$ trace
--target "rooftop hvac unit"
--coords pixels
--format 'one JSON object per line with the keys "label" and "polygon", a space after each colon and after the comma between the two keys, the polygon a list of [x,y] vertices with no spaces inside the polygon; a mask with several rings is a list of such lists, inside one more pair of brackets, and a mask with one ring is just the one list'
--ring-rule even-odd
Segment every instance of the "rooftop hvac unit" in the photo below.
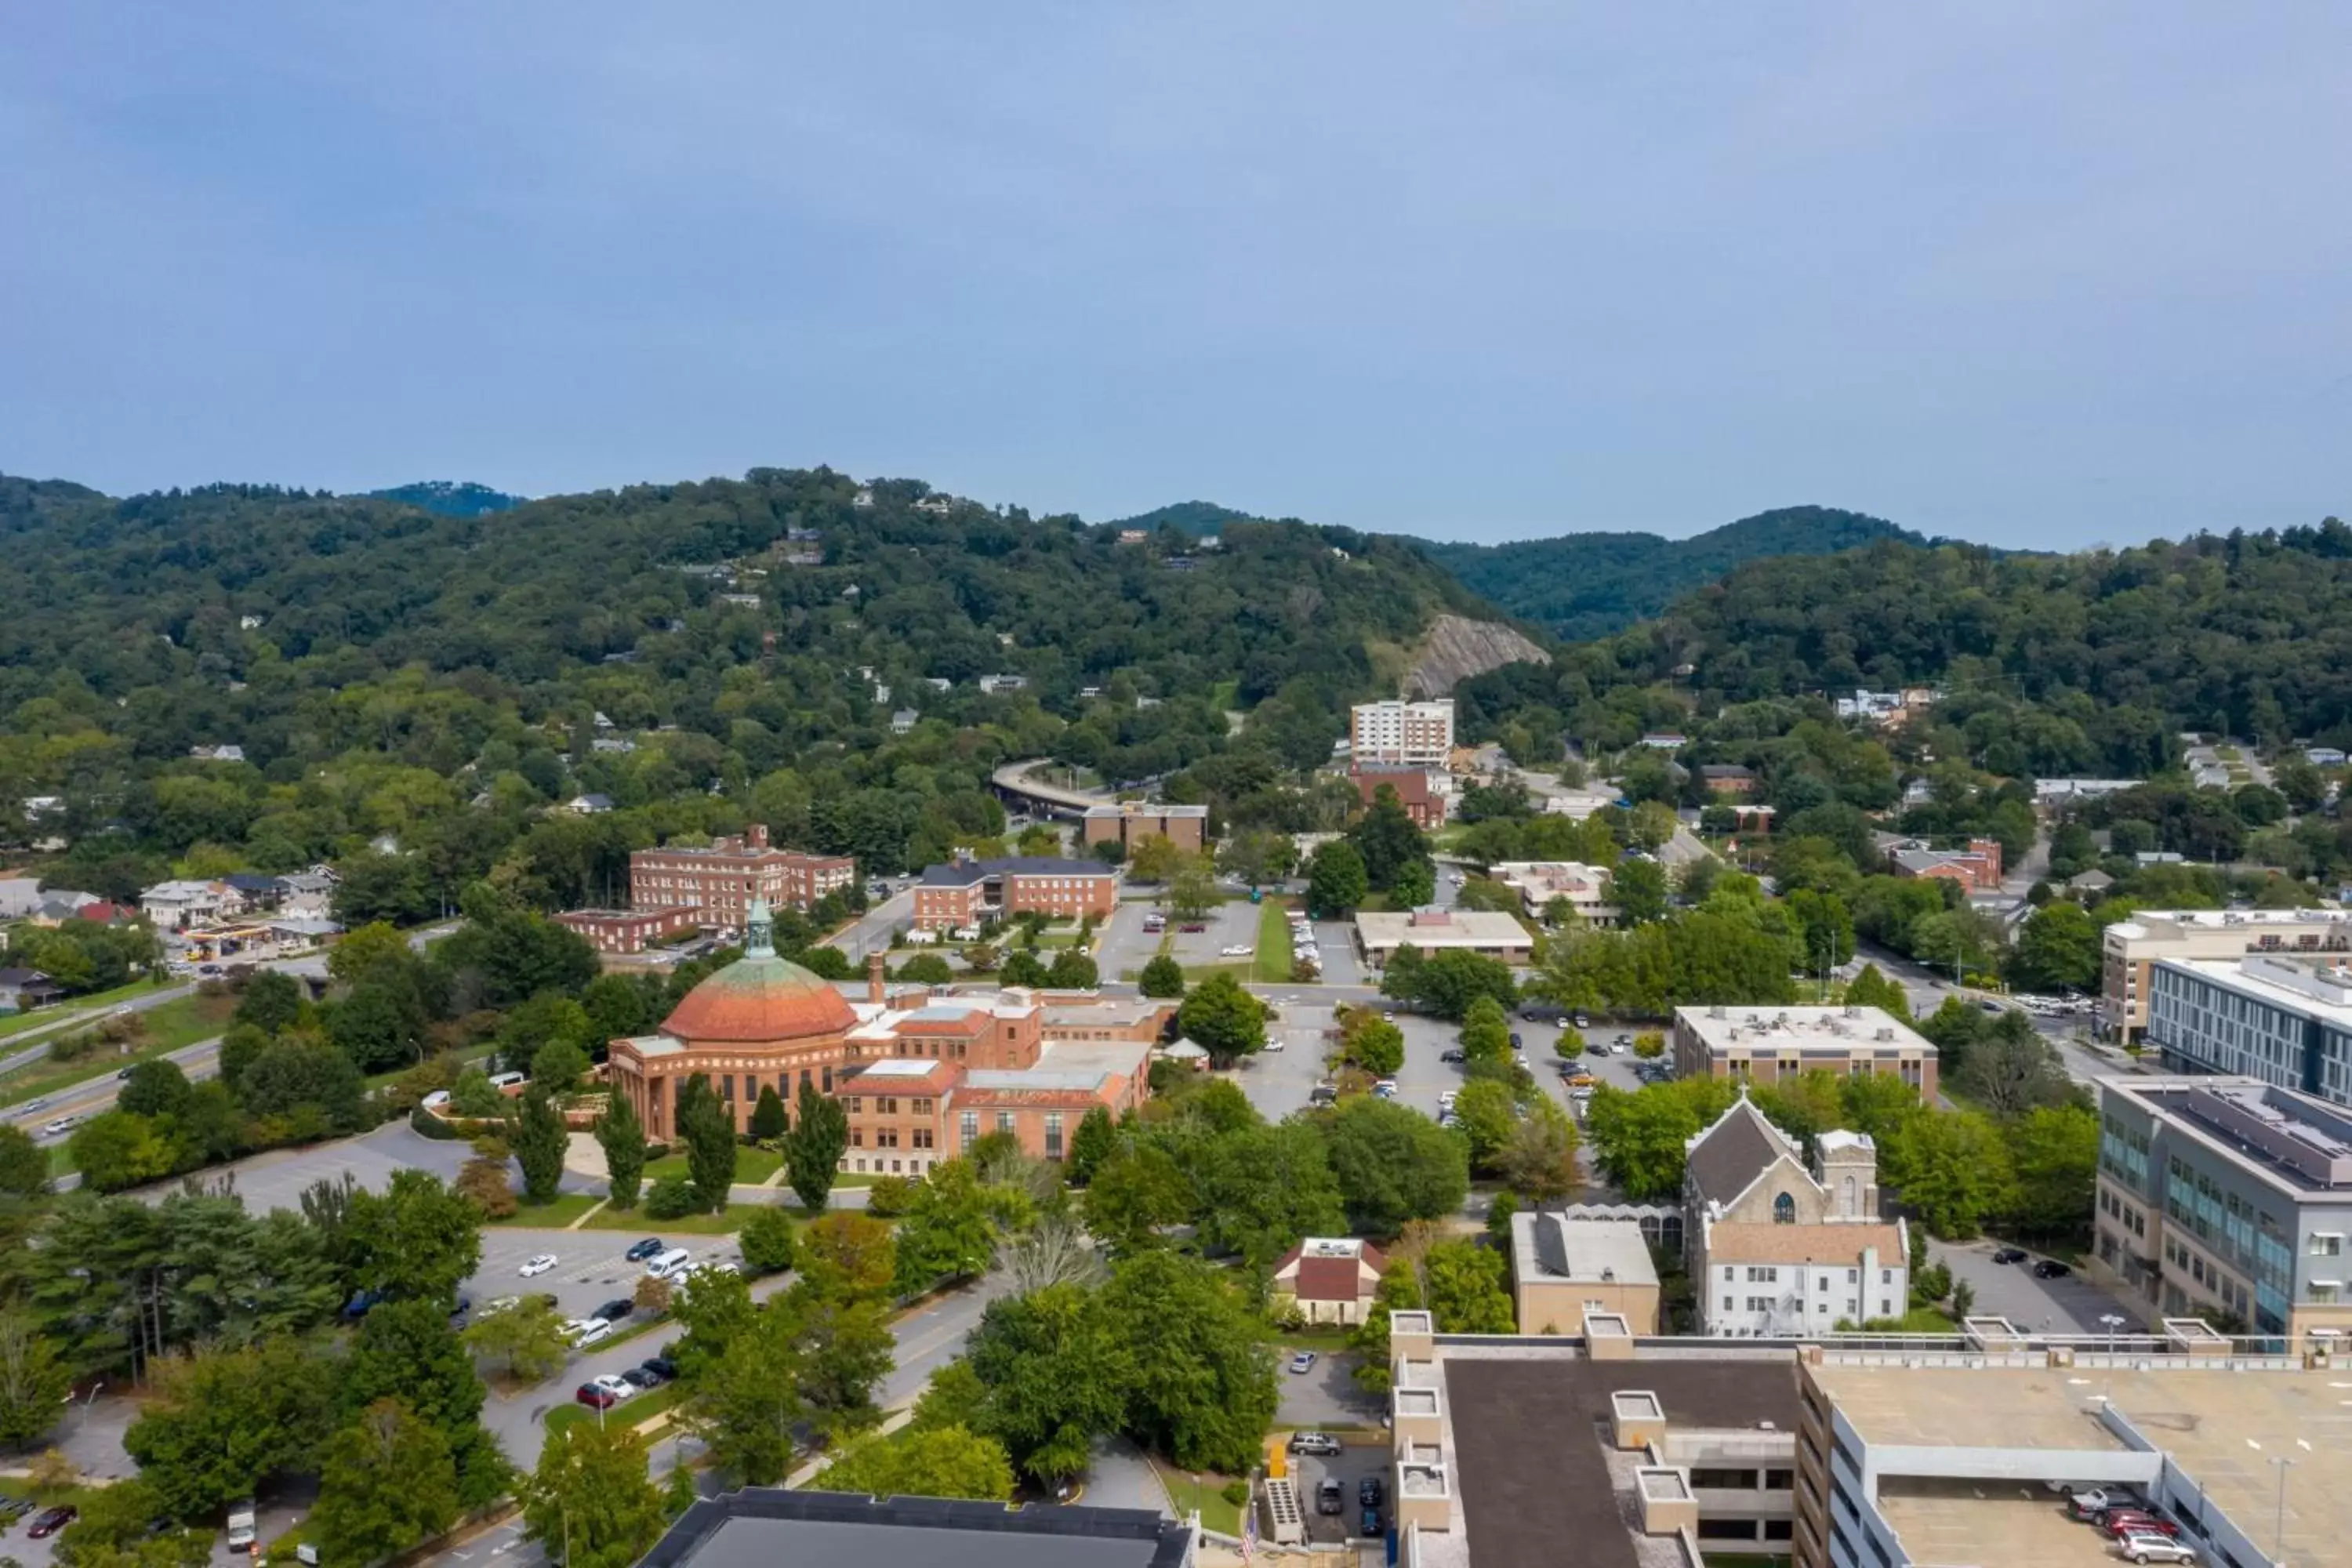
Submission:
{"label": "rooftop hvac unit", "polygon": [[1895,1038],[1892,1026],[1882,1026],[1875,1031],[1874,1039],[1883,1042],[1891,1042]]}

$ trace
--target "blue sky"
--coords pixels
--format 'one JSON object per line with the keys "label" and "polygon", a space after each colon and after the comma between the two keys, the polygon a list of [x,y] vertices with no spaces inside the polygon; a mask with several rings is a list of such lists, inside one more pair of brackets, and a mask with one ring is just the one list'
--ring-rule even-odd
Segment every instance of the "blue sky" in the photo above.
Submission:
{"label": "blue sky", "polygon": [[2001,544],[2049,547],[2306,521],[2352,507],[2352,171],[2343,88],[2352,11],[2336,5],[2028,4],[1648,6],[1546,4],[661,5],[201,6],[85,0],[16,10],[0,73],[0,468],[121,491],[226,478],[355,489],[436,476],[538,493],[820,463],[1097,519],[1190,498],[1369,528],[1486,540],[1616,526],[1685,534],[1770,506],[1817,501]]}

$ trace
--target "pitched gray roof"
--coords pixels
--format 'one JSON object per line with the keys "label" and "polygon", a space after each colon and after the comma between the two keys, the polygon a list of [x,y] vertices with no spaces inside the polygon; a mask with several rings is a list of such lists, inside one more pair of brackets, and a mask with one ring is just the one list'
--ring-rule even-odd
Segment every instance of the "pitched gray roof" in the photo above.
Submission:
{"label": "pitched gray roof", "polygon": [[1703,1202],[1727,1203],[1748,1189],[1764,1171],[1786,1152],[1759,1111],[1744,1098],[1687,1152],[1686,1170]]}

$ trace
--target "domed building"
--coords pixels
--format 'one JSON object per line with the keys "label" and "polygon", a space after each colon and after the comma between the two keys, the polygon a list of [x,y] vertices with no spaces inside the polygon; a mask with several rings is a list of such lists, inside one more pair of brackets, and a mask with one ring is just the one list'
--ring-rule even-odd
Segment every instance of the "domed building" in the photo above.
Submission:
{"label": "domed building", "polygon": [[613,1040],[609,1051],[611,1089],[630,1100],[650,1142],[675,1142],[677,1093],[696,1075],[706,1077],[743,1132],[763,1089],[773,1087],[790,1110],[803,1087],[839,1099],[849,1114],[851,1144],[841,1163],[845,1172],[919,1174],[991,1131],[1011,1131],[1040,1157],[1060,1158],[1078,1118],[1098,1103],[1117,1115],[1148,1094],[1148,1051],[1172,1017],[1172,1004],[1085,994],[1045,996],[1022,989],[937,997],[922,986],[893,990],[884,982],[881,954],[872,956],[863,1001],[774,952],[771,911],[761,900],[748,914],[745,955],[696,984],[652,1035]]}

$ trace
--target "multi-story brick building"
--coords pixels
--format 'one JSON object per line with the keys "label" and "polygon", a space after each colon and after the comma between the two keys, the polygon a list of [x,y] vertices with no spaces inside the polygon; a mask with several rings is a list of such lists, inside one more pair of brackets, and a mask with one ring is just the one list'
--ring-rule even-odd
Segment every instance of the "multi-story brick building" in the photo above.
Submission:
{"label": "multi-story brick building", "polygon": [[1890,872],[1897,877],[1946,879],[1956,881],[1970,892],[1999,892],[2002,875],[2002,850],[1999,840],[1972,837],[1962,849],[1937,849],[1918,839],[1901,839],[1889,849],[1887,858]]}
{"label": "multi-story brick building", "polygon": [[2352,954],[2352,910],[2137,910],[2129,920],[2107,925],[2103,933],[2103,972],[2100,1021],[2104,1032],[2126,1044],[2137,1039],[2148,1025],[2152,965],[2162,960],[2228,960],[2250,954],[2321,956]]}
{"label": "multi-story brick building", "polygon": [[766,826],[753,824],[741,837],[720,837],[707,847],[667,847],[631,852],[631,905],[640,910],[686,906],[701,909],[705,925],[740,930],[755,900],[805,912],[828,893],[850,888],[856,880],[856,862],[849,857],[824,856],[772,847]]}
{"label": "multi-story brick building", "polygon": [[1104,803],[1087,808],[1083,817],[1083,841],[1087,845],[1116,841],[1130,853],[1149,837],[1165,837],[1176,848],[1198,852],[1205,844],[1206,805],[1138,802]]}
{"label": "multi-story brick building", "polygon": [[1351,763],[1349,774],[1365,808],[1373,805],[1382,788],[1391,789],[1412,822],[1425,831],[1433,831],[1445,824],[1450,802],[1447,774],[1419,766],[1369,764]]}
{"label": "multi-story brick building", "polygon": [[1843,1076],[1871,1072],[1900,1077],[1932,1105],[1937,1092],[1938,1058],[1936,1046],[1879,1008],[1836,1006],[1711,1006],[1676,1008],[1670,1043],[1677,1075],[1744,1079],[1765,1085],[1821,1069]]}
{"label": "multi-story brick building", "polygon": [[848,1115],[851,1141],[840,1167],[846,1172],[920,1175],[991,1131],[1010,1131],[1032,1155],[1059,1160],[1085,1113],[1098,1105],[1116,1117],[1146,1099],[1150,1041],[1174,1011],[1171,1004],[1106,999],[1118,1038],[1065,1037],[1092,1031],[1081,1019],[1092,994],[1040,994],[1017,989],[968,995],[935,995],[926,987],[888,988],[875,955],[862,1001],[774,953],[765,908],[754,909],[746,957],[698,984],[652,1035],[612,1041],[609,1068],[614,1090],[628,1099],[652,1140],[674,1139],[677,1094],[689,1078],[703,1075],[744,1131],[762,1090],[772,1087],[791,1108],[803,1087],[839,1099]]}
{"label": "multi-story brick building", "polygon": [[1454,740],[1454,703],[1449,699],[1423,701],[1386,700],[1352,706],[1349,725],[1350,756],[1358,763],[1381,763],[1424,768],[1446,768]]}
{"label": "multi-story brick building", "polygon": [[1022,857],[983,860],[961,860],[927,868],[914,889],[913,926],[918,930],[944,931],[974,926],[990,918],[1008,919],[1030,911],[1065,919],[1107,919],[1117,908],[1118,872],[1097,862],[1051,858]]}
{"label": "multi-story brick building", "polygon": [[578,933],[601,953],[634,954],[669,937],[698,928],[701,911],[696,906],[670,906],[625,910],[587,910],[564,911],[552,916],[553,921]]}

